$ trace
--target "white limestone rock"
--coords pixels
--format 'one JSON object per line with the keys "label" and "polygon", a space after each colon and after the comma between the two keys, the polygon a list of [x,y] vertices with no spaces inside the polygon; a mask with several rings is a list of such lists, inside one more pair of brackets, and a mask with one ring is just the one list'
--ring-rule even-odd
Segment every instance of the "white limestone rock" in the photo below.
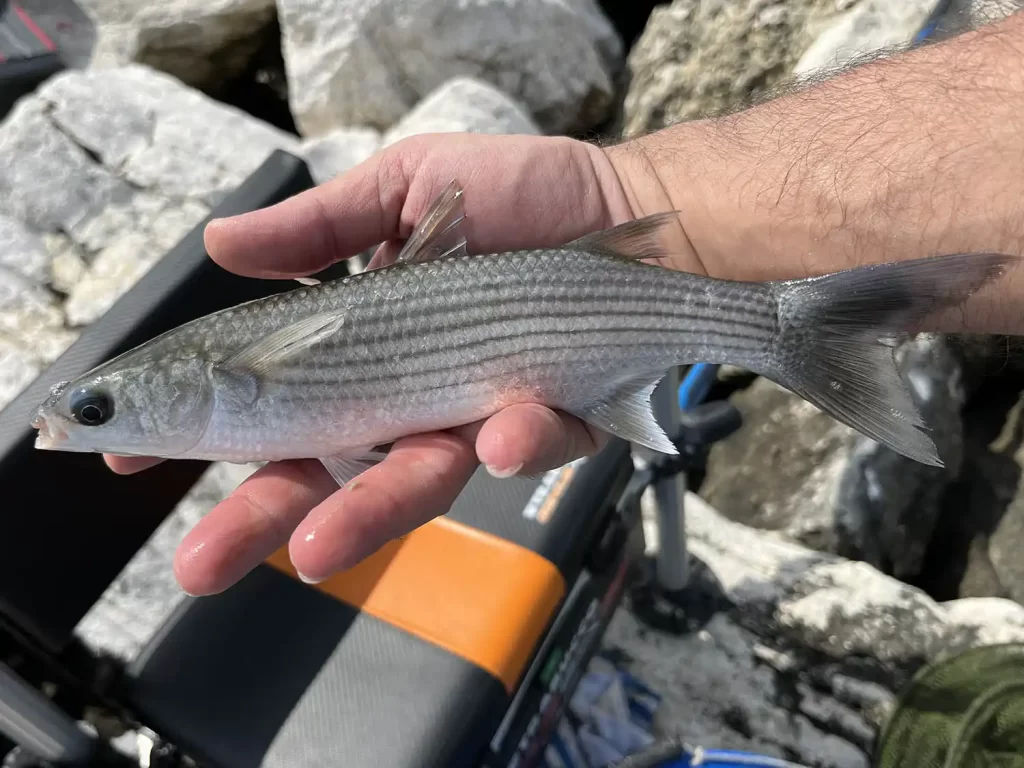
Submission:
{"label": "white limestone rock", "polygon": [[275,18],[274,0],[162,0],[156,3],[145,0],[77,0],[96,27],[96,41],[90,63],[93,68],[116,68],[132,63],[141,63],[173,75],[184,82],[197,87],[214,87],[242,72],[260,45],[260,32]]}
{"label": "white limestone rock", "polygon": [[808,648],[838,658],[861,654],[895,666],[936,658],[940,654],[999,641],[1024,640],[1024,606],[1002,598],[967,598],[940,604],[920,590],[883,574],[870,565],[812,551],[770,534],[728,520],[694,494],[686,496],[686,520],[690,549],[711,570],[732,602],[760,610],[795,640]]}
{"label": "white limestone rock", "polygon": [[[19,102],[0,127],[0,209],[37,231],[53,232],[62,231],[77,239],[86,225],[110,204],[127,202],[135,193],[125,182],[91,159],[86,152],[58,128],[48,115],[53,106],[45,99],[46,85],[37,94]],[[51,83],[76,75],[57,75]]]}
{"label": "white limestone rock", "polygon": [[383,143],[389,145],[409,136],[428,133],[467,132],[497,134],[540,134],[541,130],[521,105],[501,91],[485,82],[466,77],[458,77],[446,82],[427,96],[384,134]]}
{"label": "white limestone rock", "polygon": [[51,256],[48,279],[53,289],[64,294],[69,294],[77,283],[84,277],[88,269],[88,263],[83,249],[68,237],[60,233],[47,233],[44,237],[47,249]]}
{"label": "white limestone rock", "polygon": [[381,147],[381,135],[377,130],[366,128],[338,128],[324,135],[302,141],[300,152],[309,167],[311,175],[317,184],[328,181],[364,161]]}
{"label": "white limestone rock", "polygon": [[0,265],[0,410],[4,407],[28,385],[43,368],[57,358],[75,340],[77,333],[64,328],[64,316],[55,296],[43,286],[30,280],[23,275]]}
{"label": "white limestone rock", "polygon": [[99,319],[108,309],[156,263],[166,251],[153,240],[142,234],[127,232],[112,245],[103,250],[72,289],[65,307],[68,324],[73,327],[84,327]]}
{"label": "white limestone rock", "polygon": [[255,470],[259,465],[213,463],[107,589],[77,626],[76,633],[89,647],[112,654],[126,662],[133,660],[186,596],[178,584],[173,573],[173,556],[179,544],[189,530]]}
{"label": "white limestone rock", "polygon": [[33,232],[20,221],[4,213],[0,213],[0,266],[16,272],[34,282],[45,283],[49,277],[50,254],[38,232]]}
{"label": "white limestone rock", "polygon": [[730,112],[767,95],[771,90],[787,80],[800,55],[832,21],[856,0],[735,0],[712,2],[705,0],[673,0],[654,7],[643,32],[629,52],[628,62],[631,75],[622,111],[622,131],[628,138],[682,121]]}
{"label": "white limestone rock", "polygon": [[38,362],[23,347],[0,334],[0,409],[4,408],[11,401],[26,387],[31,383],[41,370]]}
{"label": "white limestone rock", "polygon": [[35,360],[46,362],[52,361],[66,348],[72,335],[64,329],[64,316],[55,296],[43,287],[33,283],[17,273],[0,267],[0,335],[20,347]]}
{"label": "white limestone rock", "polygon": [[66,348],[82,328],[95,320],[277,148],[297,152],[298,139],[209,98],[168,75],[134,63],[117,69],[68,70],[52,77],[14,107],[0,125],[0,315],[0,340],[4,344],[3,359],[9,369],[0,385],[0,402],[8,402],[27,382]]}
{"label": "white limestone rock", "polygon": [[794,68],[794,74],[799,77],[810,76],[820,70],[830,70],[841,67],[858,58],[899,49],[911,44],[917,34],[935,10],[939,0],[902,0],[896,3],[889,0],[863,0],[838,19],[807,48]]}
{"label": "white limestone rock", "polygon": [[322,135],[338,127],[365,126],[385,131],[425,96],[453,77],[468,76],[488,82],[522,103],[547,133],[591,127],[605,116],[613,100],[614,78],[622,63],[622,43],[595,0],[411,0],[335,0],[331,3],[302,0],[277,0],[292,113],[303,136]]}
{"label": "white limestone rock", "polygon": [[[87,277],[101,279],[119,295],[131,285],[131,279],[111,279],[113,274],[141,276],[142,271],[129,265],[114,268],[112,252],[125,262],[134,259],[151,267],[155,257],[171,248],[277,148],[297,152],[298,140],[231,107],[224,106],[167,75],[137,64],[113,70],[68,71],[53,77],[28,98],[21,101],[0,126],[0,209],[25,229],[38,233],[50,257],[49,276],[64,292],[75,293],[75,283]],[[82,313],[80,298],[73,313],[79,323],[96,310]],[[81,291],[95,294],[95,285]]]}
{"label": "white limestone rock", "polygon": [[173,200],[189,198],[213,207],[277,148],[297,152],[299,140],[232,107],[216,102],[172,77],[135,64],[110,71],[90,71],[56,78],[40,91],[39,97],[50,104],[50,116],[55,125],[79,146],[96,155],[104,167],[132,186]]}

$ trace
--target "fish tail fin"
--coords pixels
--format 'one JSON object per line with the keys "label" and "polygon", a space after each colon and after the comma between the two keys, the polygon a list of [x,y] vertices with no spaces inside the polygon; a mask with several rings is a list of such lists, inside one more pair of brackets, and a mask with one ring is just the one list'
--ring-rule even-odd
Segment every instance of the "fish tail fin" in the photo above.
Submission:
{"label": "fish tail fin", "polygon": [[956,306],[986,284],[1000,276],[1017,258],[1001,254],[979,253],[941,256],[856,268],[820,277],[768,283],[777,300],[779,337],[767,377],[794,392],[838,420],[903,455],[928,465],[942,466],[942,461],[894,360],[895,345],[913,326],[940,309]]}

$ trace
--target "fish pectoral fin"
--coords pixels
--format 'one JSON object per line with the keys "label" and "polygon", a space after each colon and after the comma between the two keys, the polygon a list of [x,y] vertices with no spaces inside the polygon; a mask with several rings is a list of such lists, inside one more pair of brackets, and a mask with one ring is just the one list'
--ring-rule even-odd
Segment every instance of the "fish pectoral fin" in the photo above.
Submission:
{"label": "fish pectoral fin", "polygon": [[240,411],[252,407],[258,398],[260,391],[260,385],[259,378],[252,371],[227,369],[212,365],[209,372],[210,379],[216,388],[216,397],[219,403],[235,411]]}
{"label": "fish pectoral fin", "polygon": [[568,243],[564,248],[601,253],[631,260],[657,259],[668,255],[668,251],[660,243],[660,235],[663,228],[674,221],[678,223],[679,211],[670,211],[650,215],[606,229],[590,233]]}
{"label": "fish pectoral fin", "polygon": [[345,317],[341,312],[334,311],[316,314],[298,321],[267,335],[243,349],[225,361],[221,367],[231,370],[242,370],[254,373],[262,373],[294,355],[304,351],[334,334],[344,325]]}
{"label": "fish pectoral fin", "polygon": [[467,255],[467,242],[461,228],[465,215],[463,204],[463,190],[456,181],[452,180],[445,187],[419,222],[396,259],[396,263],[417,263],[430,261],[451,255]]}
{"label": "fish pectoral fin", "polygon": [[664,376],[664,371],[656,374],[645,373],[626,380],[609,395],[594,405],[572,411],[577,417],[617,437],[669,455],[677,454],[678,450],[658,423],[652,410],[651,397],[657,385]]}
{"label": "fish pectoral fin", "polygon": [[387,455],[374,452],[368,452],[361,455],[357,455],[350,453],[335,456],[321,457],[320,461],[340,487],[343,487],[353,479],[380,462]]}
{"label": "fish pectoral fin", "polygon": [[298,277],[293,279],[302,285],[307,286],[315,286],[321,284],[321,281],[316,278],[306,276],[302,277]]}

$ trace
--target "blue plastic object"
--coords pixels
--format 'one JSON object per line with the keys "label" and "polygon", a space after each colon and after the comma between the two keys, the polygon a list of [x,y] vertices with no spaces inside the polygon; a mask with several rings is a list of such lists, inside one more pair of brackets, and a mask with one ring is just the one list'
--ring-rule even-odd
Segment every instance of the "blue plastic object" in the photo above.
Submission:
{"label": "blue plastic object", "polygon": [[913,44],[918,45],[922,44],[928,41],[938,29],[941,20],[949,11],[952,5],[951,0],[940,0],[922,27],[914,37]]}
{"label": "blue plastic object", "polygon": [[691,366],[681,382],[678,389],[679,406],[681,410],[687,410],[701,404],[716,379],[719,366],[705,363],[700,363]]}
{"label": "blue plastic object", "polygon": [[917,34],[914,40],[915,43],[919,44],[928,40],[937,28],[937,22],[932,22],[923,27]]}
{"label": "blue plastic object", "polygon": [[690,752],[679,758],[659,764],[656,768],[802,768],[791,762],[777,758],[734,750],[703,749]]}

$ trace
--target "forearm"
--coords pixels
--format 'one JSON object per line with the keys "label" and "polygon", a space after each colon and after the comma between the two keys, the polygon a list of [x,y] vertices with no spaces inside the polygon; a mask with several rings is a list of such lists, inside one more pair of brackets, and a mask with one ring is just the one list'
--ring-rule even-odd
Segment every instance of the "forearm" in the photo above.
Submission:
{"label": "forearm", "polygon": [[[1024,13],[1004,22],[944,43],[868,64],[811,87],[728,117],[678,125],[608,150],[615,165],[640,181],[627,186],[626,193],[635,215],[672,206],[681,211],[682,226],[702,268],[714,276],[742,279],[797,277],[863,264],[961,251],[997,251],[1024,255]],[[970,330],[1024,331],[1009,299],[1024,294],[1024,270],[1018,270],[1002,282],[998,299],[972,308],[967,318]],[[639,171],[643,167],[656,170],[657,176]]]}

